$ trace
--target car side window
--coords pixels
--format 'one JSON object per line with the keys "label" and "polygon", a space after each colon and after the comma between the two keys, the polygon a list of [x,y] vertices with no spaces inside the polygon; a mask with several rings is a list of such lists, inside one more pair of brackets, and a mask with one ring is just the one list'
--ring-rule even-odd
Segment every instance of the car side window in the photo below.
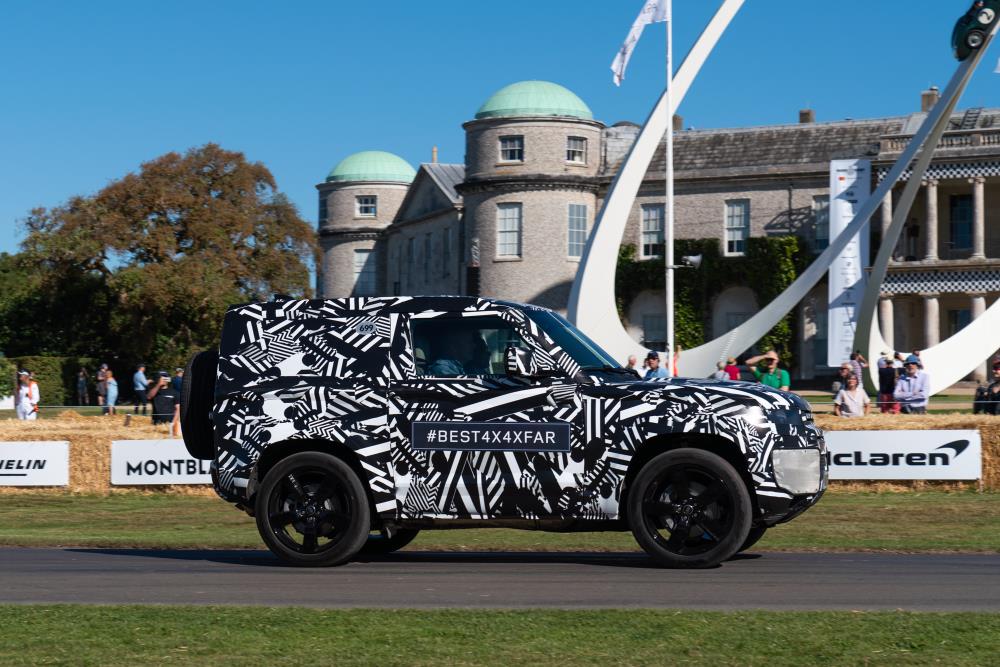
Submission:
{"label": "car side window", "polygon": [[526,349],[527,345],[511,323],[497,316],[415,318],[410,320],[411,336],[417,376],[432,377],[454,377],[472,375],[488,375],[505,374],[505,350],[511,344]]}

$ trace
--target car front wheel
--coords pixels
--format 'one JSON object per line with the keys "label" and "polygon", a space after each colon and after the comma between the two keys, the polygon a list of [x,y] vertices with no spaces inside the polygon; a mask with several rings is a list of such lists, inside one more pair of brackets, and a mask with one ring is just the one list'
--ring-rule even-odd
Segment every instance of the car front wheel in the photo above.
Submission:
{"label": "car front wheel", "polygon": [[719,456],[706,451],[686,448],[666,452],[651,459],[639,472],[628,495],[628,520],[635,539],[650,556],[662,566],[678,568],[702,568],[714,566],[736,554],[747,538],[751,527],[752,508],[747,488],[733,466]]}
{"label": "car front wheel", "polygon": [[285,458],[268,471],[256,496],[255,513],[259,533],[270,550],[285,562],[299,566],[329,566],[344,563],[358,553],[368,537],[370,526],[370,510],[366,493],[357,475],[344,461],[323,452],[301,452]]}
{"label": "car front wheel", "polygon": [[360,555],[377,556],[389,554],[401,549],[414,540],[419,533],[418,529],[399,528],[390,535],[383,529],[372,532],[360,550]]}

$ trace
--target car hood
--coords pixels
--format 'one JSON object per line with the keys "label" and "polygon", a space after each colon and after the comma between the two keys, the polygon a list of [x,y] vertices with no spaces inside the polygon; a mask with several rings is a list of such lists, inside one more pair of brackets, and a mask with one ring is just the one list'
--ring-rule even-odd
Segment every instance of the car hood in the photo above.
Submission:
{"label": "car hood", "polygon": [[639,392],[658,392],[666,397],[672,394],[685,394],[697,392],[727,396],[737,401],[751,405],[755,404],[765,409],[785,409],[794,408],[805,411],[811,411],[811,406],[802,398],[796,394],[775,389],[759,383],[722,380],[675,378],[668,378],[657,380],[643,380],[620,382],[611,382],[604,385],[630,393]]}

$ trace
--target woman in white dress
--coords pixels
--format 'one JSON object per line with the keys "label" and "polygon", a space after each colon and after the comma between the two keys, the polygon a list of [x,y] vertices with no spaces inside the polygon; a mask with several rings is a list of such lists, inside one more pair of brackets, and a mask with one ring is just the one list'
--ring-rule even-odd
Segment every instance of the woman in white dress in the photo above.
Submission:
{"label": "woman in white dress", "polygon": [[870,411],[870,400],[867,394],[859,385],[858,378],[851,374],[846,381],[846,387],[838,392],[834,401],[834,411],[837,416],[849,418],[866,416]]}

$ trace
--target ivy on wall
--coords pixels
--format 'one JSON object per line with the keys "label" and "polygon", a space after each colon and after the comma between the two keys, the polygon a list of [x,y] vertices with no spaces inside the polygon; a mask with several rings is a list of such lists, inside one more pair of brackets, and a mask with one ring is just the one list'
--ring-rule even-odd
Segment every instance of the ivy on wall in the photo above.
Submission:
{"label": "ivy on wall", "polygon": [[[754,237],[747,240],[746,253],[740,257],[726,257],[721,254],[719,239],[679,240],[675,242],[675,259],[679,262],[681,257],[702,254],[703,260],[699,269],[682,269],[675,271],[675,341],[686,349],[705,343],[711,330],[711,315],[713,299],[729,287],[746,286],[756,294],[759,306],[769,303],[784,291],[808,265],[811,255],[805,243],[797,236],[777,237]],[[643,290],[664,290],[665,264],[664,259],[637,260],[635,245],[623,245],[619,252],[616,280],[617,305],[620,316],[624,321],[628,306]],[[787,369],[794,366],[794,312],[787,315],[756,344],[759,350],[776,349]]]}

